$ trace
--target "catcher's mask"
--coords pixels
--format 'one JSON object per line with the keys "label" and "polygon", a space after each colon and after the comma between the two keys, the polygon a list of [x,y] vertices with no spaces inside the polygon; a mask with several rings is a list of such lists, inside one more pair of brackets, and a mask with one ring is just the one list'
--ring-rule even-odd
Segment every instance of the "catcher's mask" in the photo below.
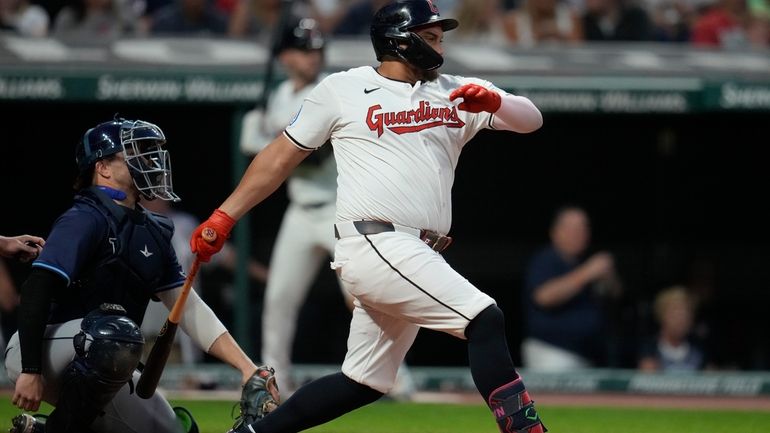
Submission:
{"label": "catcher's mask", "polygon": [[386,55],[391,55],[401,59],[423,70],[433,70],[443,65],[443,57],[429,46],[421,37],[414,33],[416,29],[436,24],[440,25],[443,31],[448,31],[456,28],[459,24],[457,20],[449,18],[444,19],[440,18],[438,9],[431,0],[402,0],[388,4],[377,11],[372,20],[370,30],[371,38],[378,62]]}
{"label": "catcher's mask", "polygon": [[167,150],[163,149],[166,139],[161,129],[152,123],[140,120],[115,119],[98,125],[88,130],[77,145],[76,154],[76,161],[79,171],[83,172],[92,167],[96,162],[108,156],[122,152],[136,187],[142,196],[149,200],[156,198],[164,200],[179,201],[180,199],[173,191],[170,156]]}

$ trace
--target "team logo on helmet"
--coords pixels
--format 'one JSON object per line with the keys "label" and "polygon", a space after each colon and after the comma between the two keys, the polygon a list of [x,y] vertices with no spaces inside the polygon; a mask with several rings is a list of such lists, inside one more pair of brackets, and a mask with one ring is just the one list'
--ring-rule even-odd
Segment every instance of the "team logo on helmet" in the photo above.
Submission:
{"label": "team logo on helmet", "polygon": [[438,14],[439,12],[438,8],[434,4],[432,0],[426,0],[430,8],[431,12],[435,13],[433,14]]}

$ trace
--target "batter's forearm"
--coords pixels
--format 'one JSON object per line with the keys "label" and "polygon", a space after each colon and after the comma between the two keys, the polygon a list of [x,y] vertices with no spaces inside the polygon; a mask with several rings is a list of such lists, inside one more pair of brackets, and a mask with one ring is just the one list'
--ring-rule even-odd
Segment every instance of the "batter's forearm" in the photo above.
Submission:
{"label": "batter's forearm", "polygon": [[539,109],[535,106],[533,102],[526,97],[508,94],[502,94],[501,106],[494,114],[494,127],[497,129],[503,129],[521,133],[527,133],[532,132],[540,128],[543,124],[543,118]]}
{"label": "batter's forearm", "polygon": [[301,150],[289,141],[285,136],[281,135],[277,138],[253,159],[237,187],[229,197],[219,206],[220,210],[226,213],[235,220],[239,220],[243,215],[274,192],[285,180],[302,160],[308,156],[309,151]]}

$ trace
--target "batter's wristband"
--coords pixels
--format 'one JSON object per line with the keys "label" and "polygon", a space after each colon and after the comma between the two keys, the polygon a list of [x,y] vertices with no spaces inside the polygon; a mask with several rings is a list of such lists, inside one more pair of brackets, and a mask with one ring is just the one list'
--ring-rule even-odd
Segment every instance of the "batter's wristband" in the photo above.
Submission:
{"label": "batter's wristband", "polygon": [[41,374],[42,372],[42,367],[37,367],[23,366],[21,370],[21,373],[30,374]]}
{"label": "batter's wristband", "polygon": [[237,220],[234,219],[225,212],[219,209],[216,209],[210,218],[210,221],[215,222],[219,225],[220,224],[222,225],[216,228],[223,230],[223,234],[228,235],[231,231]]}

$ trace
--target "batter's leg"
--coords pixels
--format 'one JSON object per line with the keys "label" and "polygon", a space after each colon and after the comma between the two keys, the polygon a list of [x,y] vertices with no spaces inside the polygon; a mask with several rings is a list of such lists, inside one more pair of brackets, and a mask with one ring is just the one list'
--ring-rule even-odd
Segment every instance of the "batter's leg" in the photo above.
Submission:
{"label": "batter's leg", "polygon": [[497,420],[501,433],[542,433],[546,430],[542,424],[521,378],[516,371],[509,352],[505,332],[504,314],[497,305],[491,305],[476,316],[469,324],[466,330],[470,368],[475,385],[489,406]]}
{"label": "batter's leg", "polygon": [[291,351],[296,331],[296,324],[299,312],[324,258],[326,252],[316,247],[311,236],[306,236],[307,225],[304,219],[303,211],[292,204],[285,213],[274,247],[270,263],[270,275],[265,290],[262,318],[262,363],[275,367],[277,383],[283,395],[290,395],[292,388],[291,379]]}
{"label": "batter's leg", "polygon": [[302,386],[286,401],[276,409],[257,422],[248,426],[242,426],[234,433],[272,433],[276,432],[287,433],[296,433],[327,422],[356,409],[371,403],[382,397],[383,393],[352,380],[342,373],[336,373],[322,377]]}

